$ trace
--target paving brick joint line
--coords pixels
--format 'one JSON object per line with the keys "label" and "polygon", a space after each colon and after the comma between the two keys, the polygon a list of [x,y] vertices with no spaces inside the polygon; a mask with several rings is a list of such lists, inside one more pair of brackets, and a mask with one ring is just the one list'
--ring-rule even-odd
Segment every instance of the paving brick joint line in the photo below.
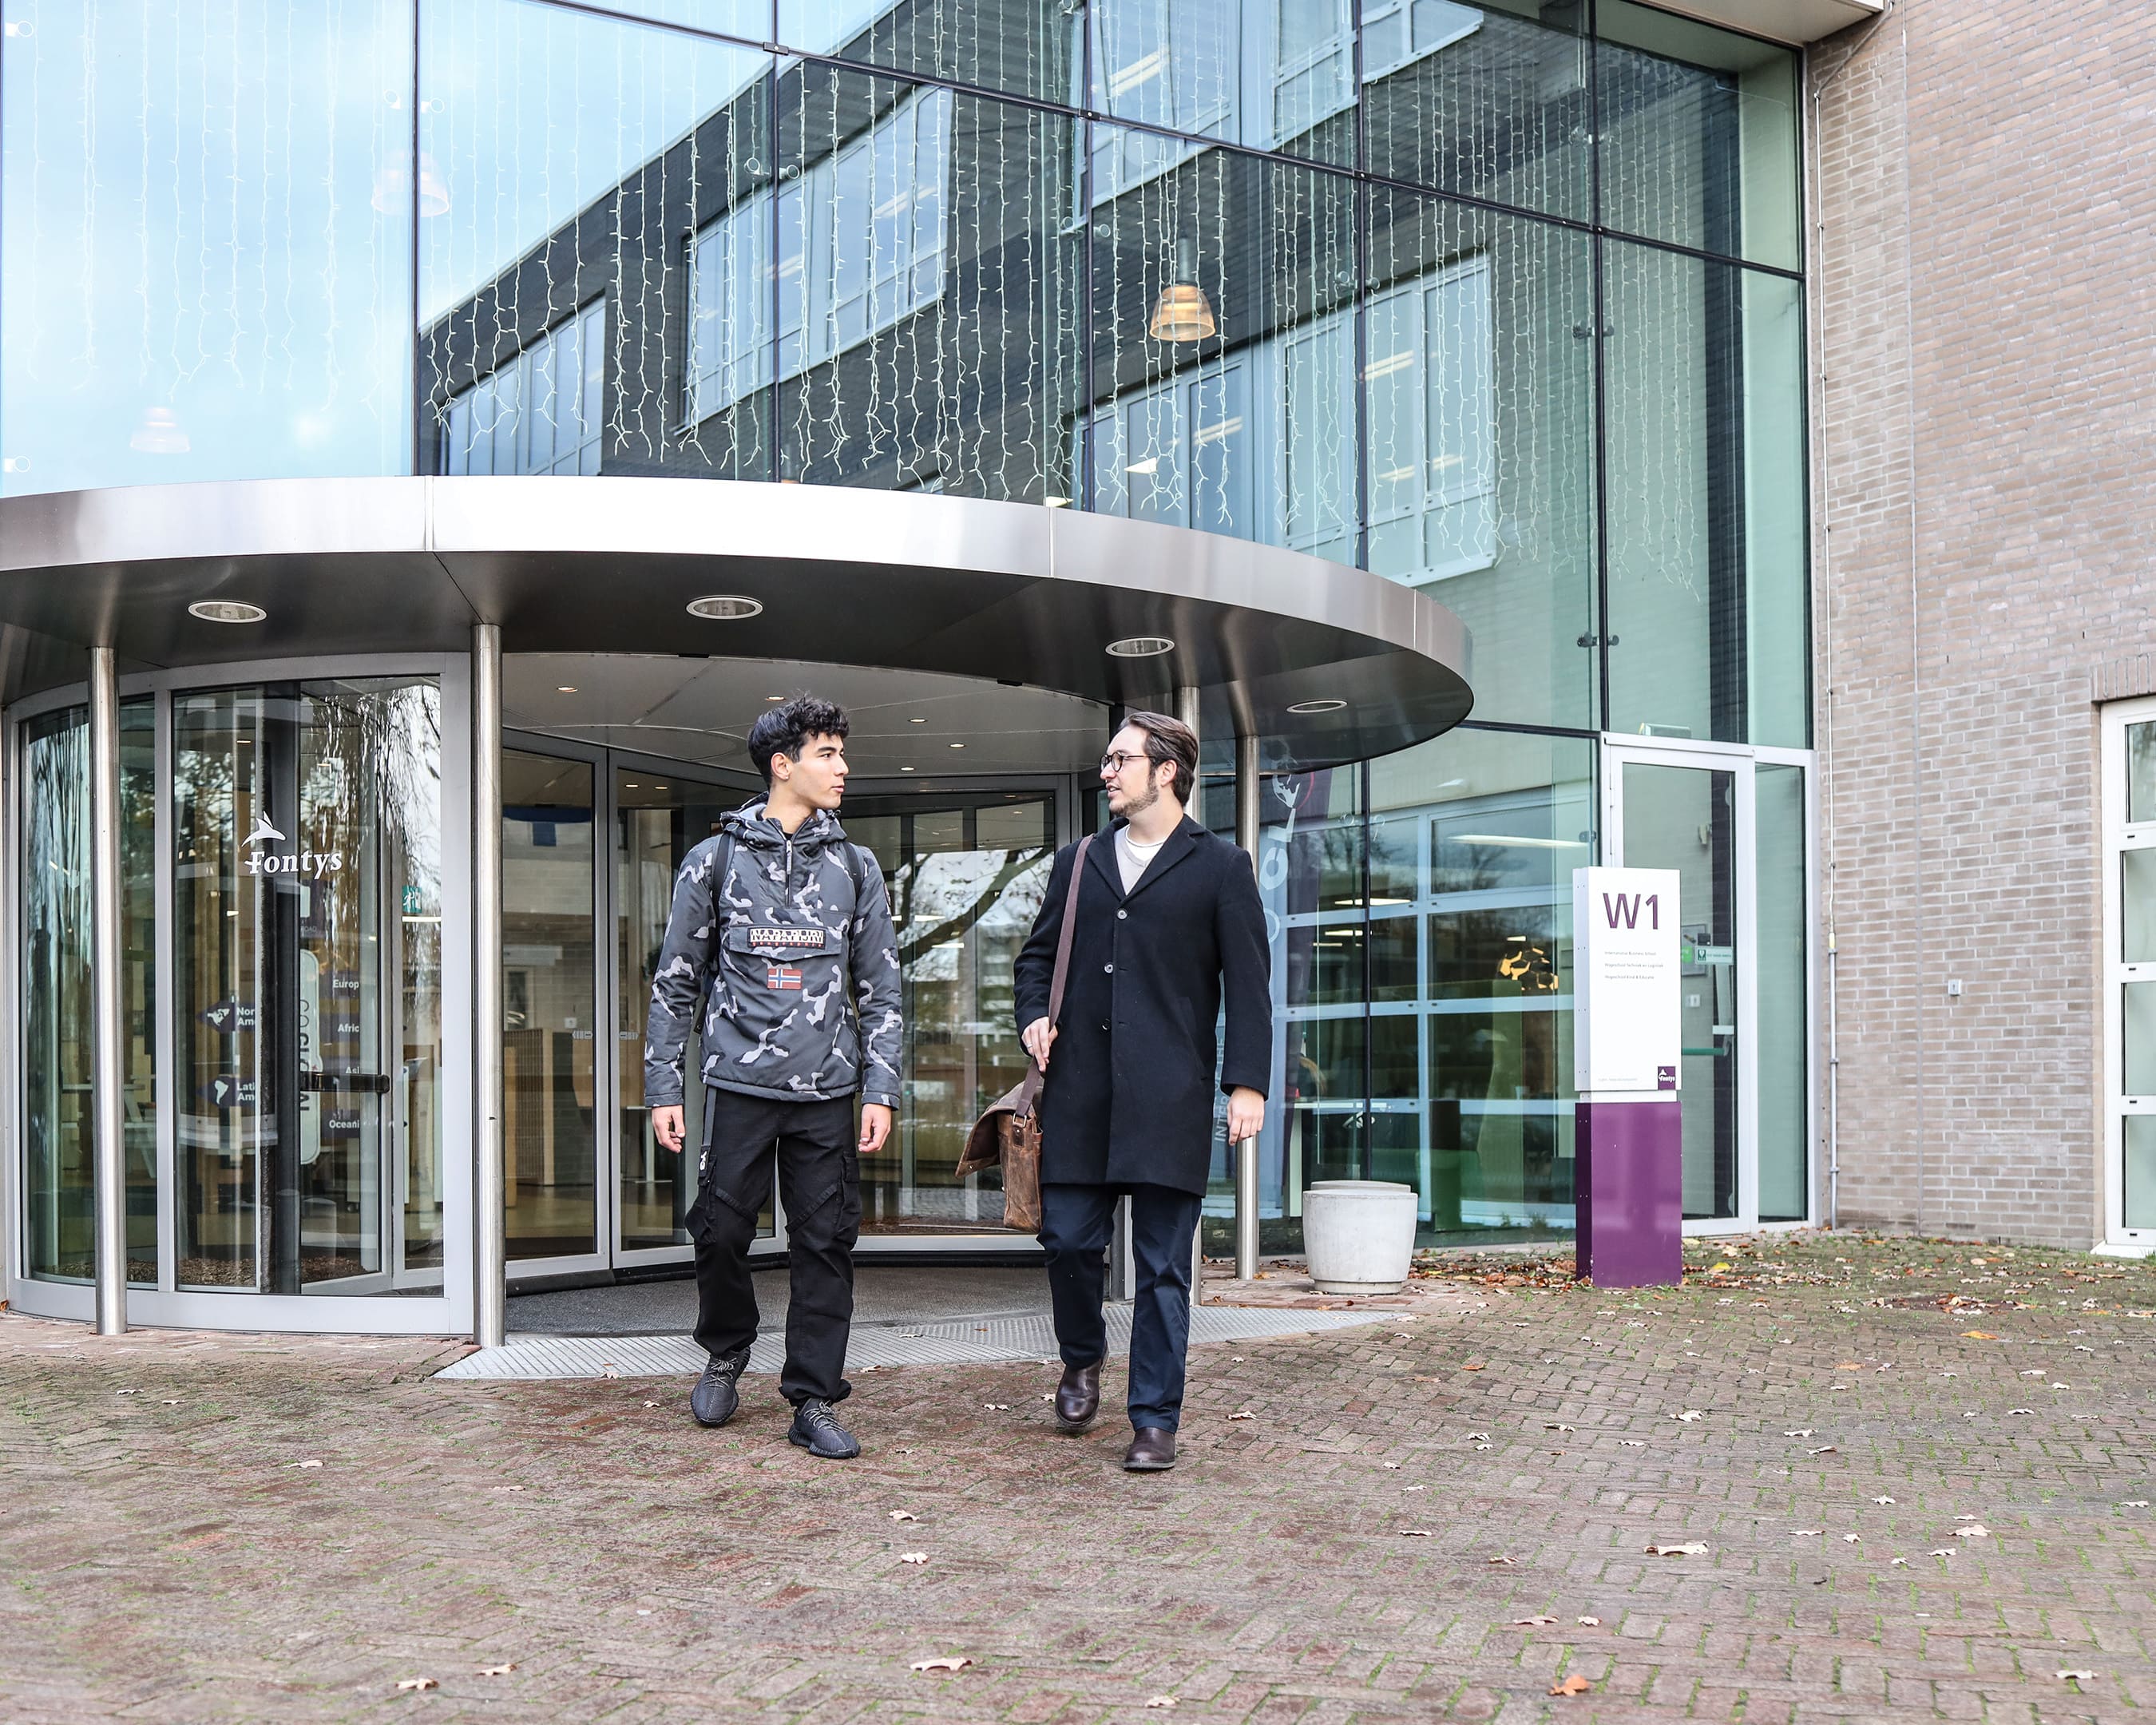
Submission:
{"label": "paving brick joint line", "polygon": [[751,1378],[742,1416],[718,1433],[693,1426],[679,1379],[445,1380],[461,1343],[146,1332],[107,1339],[43,1319],[0,1317],[1,1718],[10,1722],[434,1719],[1123,1721],[1692,1720],[2122,1720],[2156,1707],[2150,1583],[2156,1416],[2156,1270],[2049,1251],[1810,1236],[1702,1245],[1685,1289],[1632,1293],[1563,1286],[1561,1266],[1491,1257],[1401,1310],[1355,1326],[1198,1346],[1178,1471],[1148,1479],[1120,1472],[1121,1420],[1073,1440],[1051,1429],[1052,1366],[994,1361],[862,1369],[847,1411],[869,1447],[857,1464],[820,1464],[788,1446],[774,1384]]}

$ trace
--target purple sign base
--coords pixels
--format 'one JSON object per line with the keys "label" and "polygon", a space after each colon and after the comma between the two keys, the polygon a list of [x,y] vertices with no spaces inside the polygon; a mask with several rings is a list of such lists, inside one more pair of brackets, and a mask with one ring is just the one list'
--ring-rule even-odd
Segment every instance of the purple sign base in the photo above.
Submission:
{"label": "purple sign base", "polygon": [[1577,1272],[1599,1286],[1625,1287],[1681,1285],[1682,1271],[1681,1111],[1677,1098],[1580,1103],[1576,1107]]}

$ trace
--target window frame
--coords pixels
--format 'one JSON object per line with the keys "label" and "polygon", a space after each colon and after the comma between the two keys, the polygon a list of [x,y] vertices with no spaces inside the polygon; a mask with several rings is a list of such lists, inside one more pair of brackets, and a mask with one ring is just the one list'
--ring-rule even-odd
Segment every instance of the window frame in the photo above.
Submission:
{"label": "window frame", "polygon": [[2125,1092],[2125,987],[2133,984],[2156,985],[2156,959],[2131,963],[2124,957],[2123,858],[2131,851],[2156,850],[2156,810],[2139,822],[2128,819],[2127,731],[2139,725],[2156,725],[2156,695],[2100,706],[2098,864],[2102,884],[2102,942],[2098,968],[2102,1003],[2099,1110],[2102,1124],[2103,1209],[2102,1244],[2136,1255],[2156,1250],[2156,1227],[2129,1228],[2126,1219],[2126,1120],[2156,1114],[2156,1095],[2130,1096]]}

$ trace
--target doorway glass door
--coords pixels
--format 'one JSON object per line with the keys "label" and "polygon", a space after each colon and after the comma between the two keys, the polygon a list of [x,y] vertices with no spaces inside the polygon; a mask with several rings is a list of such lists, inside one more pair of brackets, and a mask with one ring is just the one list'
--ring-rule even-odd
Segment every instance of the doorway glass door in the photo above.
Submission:
{"label": "doorway glass door", "polygon": [[1688,1229],[1712,1233],[1775,1221],[1803,1221],[1811,1214],[1808,850],[1808,757],[1796,751],[1681,748],[1610,737],[1604,742],[1604,858],[1612,865],[1673,870],[1679,875],[1683,1212]]}
{"label": "doorway glass door", "polygon": [[433,678],[301,681],[176,695],[172,701],[177,1272],[179,1286],[282,1294],[372,1294],[440,1284],[443,1275],[441,691]]}
{"label": "doorway glass door", "polygon": [[959,1178],[955,1172],[971,1122],[986,1106],[1023,1079],[1027,1063],[1015,1030],[1013,966],[1042,901],[1058,830],[1056,793],[1042,789],[850,798],[841,817],[851,838],[874,852],[888,885],[900,946],[906,1034],[901,1106],[892,1147],[862,1164],[863,1238],[891,1240],[969,1235],[1003,1235],[1003,1199],[997,1173]]}

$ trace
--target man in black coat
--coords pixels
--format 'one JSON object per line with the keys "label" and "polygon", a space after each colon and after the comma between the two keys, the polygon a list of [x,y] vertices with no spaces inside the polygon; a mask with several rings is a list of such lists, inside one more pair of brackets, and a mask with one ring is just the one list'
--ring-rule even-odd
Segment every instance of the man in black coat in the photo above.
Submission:
{"label": "man in black coat", "polygon": [[1016,1016],[1026,1048],[1046,1074],[1040,1102],[1042,1245],[1047,1255],[1055,1322],[1065,1369],[1055,1402],[1059,1425],[1073,1434],[1087,1429],[1098,1412],[1100,1365],[1106,1350],[1103,1259],[1118,1198],[1128,1194],[1137,1282],[1127,1398],[1134,1436],[1123,1465],[1134,1472],[1172,1468],[1185,1378],[1193,1247],[1212,1158],[1217,1023],[1225,987],[1226,1049],[1218,1065],[1232,1145],[1261,1128],[1272,1044],[1265,921],[1249,856],[1184,814],[1199,758],[1195,734],[1173,717],[1133,712],[1113,739],[1100,768],[1116,828],[1087,846],[1062,1011],[1050,1022],[1051,982],[1077,845],[1059,851],[1040,911],[1014,966]]}

